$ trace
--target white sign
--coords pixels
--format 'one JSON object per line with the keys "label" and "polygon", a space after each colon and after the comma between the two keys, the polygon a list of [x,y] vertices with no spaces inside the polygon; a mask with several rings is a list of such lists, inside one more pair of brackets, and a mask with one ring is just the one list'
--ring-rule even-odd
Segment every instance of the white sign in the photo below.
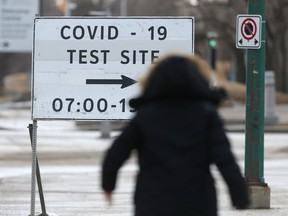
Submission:
{"label": "white sign", "polygon": [[130,99],[139,93],[138,80],[148,68],[152,64],[160,57],[171,52],[181,52],[193,54],[194,50],[194,19],[190,17],[169,17],[109,18],[87,18],[81,17],[75,18],[35,18],[34,25],[33,76],[32,95],[32,119],[39,120],[51,119],[76,120],[129,120],[135,111],[128,104]]}
{"label": "white sign", "polygon": [[0,52],[32,52],[32,41],[33,21],[35,14],[39,14],[39,0],[0,0]]}
{"label": "white sign", "polygon": [[239,15],[237,16],[236,29],[236,46],[237,48],[248,49],[257,49],[261,48],[261,36],[262,16],[260,15]]}

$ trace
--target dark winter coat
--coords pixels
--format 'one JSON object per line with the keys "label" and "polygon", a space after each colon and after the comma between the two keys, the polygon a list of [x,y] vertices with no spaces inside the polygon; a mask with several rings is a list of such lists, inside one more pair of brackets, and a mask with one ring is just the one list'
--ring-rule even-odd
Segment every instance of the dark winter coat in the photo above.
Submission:
{"label": "dark winter coat", "polygon": [[217,208],[216,193],[210,169],[210,164],[215,164],[227,183],[231,196],[232,204],[237,207],[244,207],[249,204],[246,185],[230,148],[229,142],[225,134],[222,123],[217,113],[215,103],[219,102],[219,93],[212,92],[206,82],[199,74],[193,64],[181,57],[175,57],[166,62],[161,62],[159,66],[155,68],[156,72],[151,77],[141,97],[132,102],[132,106],[138,107],[137,113],[122,133],[115,141],[107,153],[103,163],[102,180],[102,186],[105,191],[109,192],[114,190],[118,171],[124,162],[130,155],[133,150],[137,150],[139,161],[139,172],[137,178],[134,201],[135,201],[135,216],[217,216]]}

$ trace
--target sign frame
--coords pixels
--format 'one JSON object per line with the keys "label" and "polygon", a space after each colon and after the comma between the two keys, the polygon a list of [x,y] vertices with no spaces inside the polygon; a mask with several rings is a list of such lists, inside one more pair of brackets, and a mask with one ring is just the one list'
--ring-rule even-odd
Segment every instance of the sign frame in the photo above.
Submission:
{"label": "sign frame", "polygon": [[[35,17],[34,23],[32,70],[32,109],[31,116],[33,120],[86,120],[129,120],[135,112],[129,106],[129,98],[135,97],[140,90],[139,84],[134,84],[150,66],[154,62],[159,58],[169,53],[176,52],[194,54],[195,34],[195,28],[194,17]],[[93,89],[96,85],[102,89],[94,90],[95,94],[99,92],[103,92],[101,97],[88,96],[80,99],[71,95],[76,94],[84,95]],[[86,82],[75,88],[68,89],[79,81],[80,72],[90,76],[86,78]],[[45,31],[53,32],[56,28],[61,34],[61,44],[59,40],[59,35],[46,35]],[[79,27],[84,21],[88,39],[82,35],[83,28]],[[86,51],[92,46],[100,49],[92,54]],[[48,102],[44,100],[57,92],[61,95],[55,96]],[[89,68],[87,64],[98,61],[96,66]],[[113,56],[115,52],[121,53],[121,64],[118,56]],[[118,74],[117,70],[122,70],[126,74]],[[63,96],[62,92],[69,92],[72,94]],[[67,46],[72,44],[73,48],[68,51]],[[118,109],[118,111],[105,112],[111,109]],[[49,53],[53,49],[58,51],[53,54]],[[135,31],[128,28],[138,26]],[[123,110],[128,110],[131,112],[123,114]],[[89,37],[95,37],[93,41],[89,41]],[[60,114],[64,110],[71,113]],[[67,52],[63,58],[63,50]],[[94,71],[100,75],[95,77]],[[96,116],[94,108],[99,112]],[[147,25],[152,27],[147,31]],[[118,99],[118,94],[124,96]],[[119,35],[125,31],[126,32],[123,36]],[[107,100],[106,95],[112,96]],[[70,74],[78,74],[71,77]],[[48,112],[47,106],[51,107]],[[54,30],[49,29],[51,25]],[[118,101],[109,102],[114,99]],[[91,26],[94,21],[95,26]],[[50,111],[52,106],[54,111]],[[179,29],[185,32],[181,33]],[[149,39],[146,38],[149,33]],[[48,85],[49,89],[45,90]]]}
{"label": "sign frame", "polygon": [[251,15],[241,14],[237,16],[236,27],[236,47],[240,49],[260,49],[262,41],[261,42],[262,30],[262,16],[260,15]]}

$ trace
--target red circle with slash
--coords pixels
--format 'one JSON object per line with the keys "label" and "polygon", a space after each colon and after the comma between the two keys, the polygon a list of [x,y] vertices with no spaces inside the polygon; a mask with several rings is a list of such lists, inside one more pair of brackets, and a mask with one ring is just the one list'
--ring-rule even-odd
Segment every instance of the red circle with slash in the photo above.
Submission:
{"label": "red circle with slash", "polygon": [[[249,18],[245,19],[242,23],[241,28],[241,33],[243,37],[247,40],[250,40],[254,38],[257,32],[257,26],[255,21],[251,18]],[[253,27],[254,27],[254,31],[248,25],[249,22],[252,23]],[[242,30],[246,29],[250,34],[248,35]]]}

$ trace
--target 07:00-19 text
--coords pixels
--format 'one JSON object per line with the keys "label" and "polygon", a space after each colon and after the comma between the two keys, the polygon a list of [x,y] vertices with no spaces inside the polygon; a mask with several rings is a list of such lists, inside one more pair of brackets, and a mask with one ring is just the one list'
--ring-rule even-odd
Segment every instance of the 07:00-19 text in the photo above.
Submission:
{"label": "07:00-19 text", "polygon": [[133,109],[126,109],[127,104],[125,99],[124,98],[119,101],[119,104],[114,104],[110,105],[107,100],[107,99],[103,98],[97,99],[99,100],[94,100],[91,98],[87,98],[82,101],[75,101],[75,98],[67,98],[63,99],[59,98],[55,98],[52,102],[52,108],[54,112],[64,112],[62,111],[72,112],[76,111],[77,112],[90,112],[97,111],[101,113],[105,112],[110,108],[114,108],[120,107],[122,113],[127,111],[130,112],[134,112],[137,110]]}

